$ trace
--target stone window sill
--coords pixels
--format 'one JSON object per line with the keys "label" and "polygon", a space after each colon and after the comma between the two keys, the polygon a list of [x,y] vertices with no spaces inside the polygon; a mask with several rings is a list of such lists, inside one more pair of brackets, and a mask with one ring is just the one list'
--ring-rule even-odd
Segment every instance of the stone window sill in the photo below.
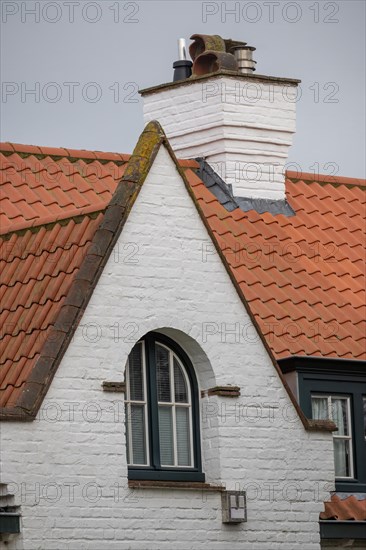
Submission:
{"label": "stone window sill", "polygon": [[225,486],[221,485],[212,485],[208,483],[196,482],[184,482],[170,481],[148,480],[128,480],[128,488],[141,489],[170,489],[191,490],[195,490],[213,492],[222,492],[226,490]]}

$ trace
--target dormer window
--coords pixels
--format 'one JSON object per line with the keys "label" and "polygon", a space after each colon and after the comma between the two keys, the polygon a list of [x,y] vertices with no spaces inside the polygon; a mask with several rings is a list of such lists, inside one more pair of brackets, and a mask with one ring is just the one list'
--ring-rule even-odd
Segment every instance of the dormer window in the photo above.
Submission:
{"label": "dormer window", "polygon": [[322,420],[328,419],[333,421],[336,425],[338,429],[333,435],[334,460],[335,468],[335,476],[339,479],[354,479],[353,443],[352,439],[351,408],[350,397],[339,395],[327,395],[313,394],[311,398],[312,404],[312,418]]}
{"label": "dormer window", "polygon": [[335,484],[336,491],[346,493],[366,491],[366,386],[366,362],[354,360],[316,357],[291,357],[280,361],[281,368],[299,399],[299,403],[307,418],[319,420],[331,420],[337,425],[337,430],[333,432],[333,441]]}

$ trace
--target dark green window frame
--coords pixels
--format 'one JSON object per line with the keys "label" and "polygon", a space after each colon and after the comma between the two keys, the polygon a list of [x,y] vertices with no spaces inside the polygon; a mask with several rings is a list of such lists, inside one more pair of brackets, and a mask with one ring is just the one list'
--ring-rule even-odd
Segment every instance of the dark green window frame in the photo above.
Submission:
{"label": "dark green window frame", "polygon": [[354,477],[349,479],[336,479],[335,484],[337,492],[366,492],[366,447],[364,417],[364,398],[366,394],[366,362],[362,361],[320,358],[312,357],[293,357],[278,361],[284,374],[296,370],[298,377],[298,386],[300,406],[307,418],[312,418],[312,406],[311,399],[312,395],[322,394],[345,396],[350,396],[351,413]]}
{"label": "dark green window frame", "polygon": [[[149,466],[128,466],[128,479],[133,480],[190,481],[205,482],[205,476],[202,470],[202,465],[200,445],[199,400],[198,385],[193,366],[188,356],[177,343],[167,336],[154,332],[150,332],[141,339],[145,343],[146,377],[148,420]],[[194,464],[191,468],[161,466],[160,457],[158,408],[155,343],[160,343],[171,349],[178,357],[183,364],[189,379],[191,392],[192,416],[193,460]]]}

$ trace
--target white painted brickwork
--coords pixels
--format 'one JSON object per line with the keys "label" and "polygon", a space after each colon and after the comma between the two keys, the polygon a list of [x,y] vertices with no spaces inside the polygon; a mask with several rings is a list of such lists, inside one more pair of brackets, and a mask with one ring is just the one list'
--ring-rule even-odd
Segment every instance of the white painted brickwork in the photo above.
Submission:
{"label": "white painted brickwork", "polygon": [[274,199],[285,199],[285,166],[295,130],[296,114],[296,85],[272,81],[247,79],[241,78],[216,77],[170,88],[144,95],[144,117],[146,123],[155,119],[161,123],[174,150],[179,158],[205,157],[214,170],[228,183],[232,185],[235,196]]}
{"label": "white painted brickwork", "polygon": [[[233,287],[177,171],[166,150],[162,147],[140,193],[116,248],[107,265],[73,340],[63,359],[37,419],[31,423],[1,423],[2,478],[22,506],[23,535],[5,548],[31,550],[166,550],[228,549],[255,550],[319,550],[318,515],[333,486],[334,471],[331,433],[306,433],[262,344],[254,332],[248,316]],[[128,490],[124,427],[123,394],[101,392],[103,380],[124,380],[124,366],[130,350],[139,337],[153,329],[162,331],[175,338],[192,358],[201,391],[220,383],[240,385],[242,396],[236,400],[217,397],[201,399],[201,426],[203,465],[207,481],[226,484],[227,489],[247,489],[249,522],[237,525],[222,525],[220,494],[188,490]],[[234,326],[241,334],[228,334]]]}

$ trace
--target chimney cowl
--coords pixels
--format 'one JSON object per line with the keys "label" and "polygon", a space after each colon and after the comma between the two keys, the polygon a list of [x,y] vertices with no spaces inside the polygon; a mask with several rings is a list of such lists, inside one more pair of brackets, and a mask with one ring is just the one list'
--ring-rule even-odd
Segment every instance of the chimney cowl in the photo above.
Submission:
{"label": "chimney cowl", "polygon": [[207,51],[199,56],[194,60],[192,71],[193,76],[200,76],[205,75],[216,72],[222,70],[237,72],[238,70],[238,63],[233,55],[225,52]]}
{"label": "chimney cowl", "polygon": [[190,38],[193,42],[189,47],[189,52],[193,61],[194,62],[197,57],[206,51],[210,50],[211,51],[221,52],[225,52],[226,48],[224,39],[218,35],[193,34]]}
{"label": "chimney cowl", "polygon": [[238,70],[241,74],[250,74],[256,70],[255,66],[257,62],[253,60],[252,52],[256,50],[256,48],[251,46],[243,45],[238,46],[234,46],[231,50],[237,62]]}
{"label": "chimney cowl", "polygon": [[[243,42],[223,39],[216,35],[192,35],[193,42],[189,49],[193,62],[193,75],[188,76],[192,63],[184,58],[175,63],[175,82],[143,90],[145,123],[158,119],[179,159],[204,158],[212,168],[232,189],[235,197],[276,201],[285,199],[285,170],[296,122],[296,103],[299,80],[254,74],[255,62],[252,57],[255,48]],[[186,51],[181,42],[180,52]]]}
{"label": "chimney cowl", "polygon": [[222,70],[238,72],[244,74],[248,74],[254,71],[256,62],[252,58],[252,53],[256,48],[248,46],[246,42],[238,41],[230,39],[224,39],[217,35],[210,35],[194,34],[190,37],[194,42],[190,45],[189,50],[193,63],[192,76],[195,77],[213,73]]}

